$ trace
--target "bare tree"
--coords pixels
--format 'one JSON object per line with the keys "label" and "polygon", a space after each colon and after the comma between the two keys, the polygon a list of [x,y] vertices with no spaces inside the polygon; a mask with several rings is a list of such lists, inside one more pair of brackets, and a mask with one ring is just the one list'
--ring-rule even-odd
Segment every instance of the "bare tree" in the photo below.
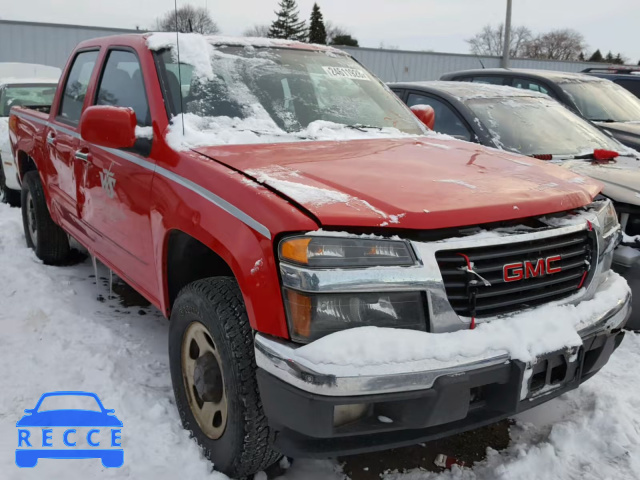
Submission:
{"label": "bare tree", "polygon": [[532,58],[556,60],[568,61],[580,59],[580,55],[586,49],[587,45],[582,34],[572,29],[558,29],[543,34],[539,34],[528,43],[525,50],[525,56]]}
{"label": "bare tree", "polygon": [[[504,36],[504,25],[500,24],[494,28],[490,25],[486,25],[482,30],[473,37],[465,41],[470,45],[471,52],[477,55],[484,55],[501,56],[503,52]],[[510,39],[510,57],[520,57],[524,54],[526,45],[532,38],[532,34],[531,30],[523,26],[512,28]]]}
{"label": "bare tree", "polygon": [[217,24],[211,17],[207,9],[203,7],[195,7],[191,5],[185,5],[177,9],[177,16],[175,10],[168,11],[162,16],[156,20],[156,29],[160,31],[176,31],[176,23],[178,32],[185,33],[191,32],[205,34],[217,34],[220,30]]}
{"label": "bare tree", "polygon": [[242,34],[243,36],[248,37],[267,37],[270,30],[270,25],[256,24],[251,27],[246,29]]}

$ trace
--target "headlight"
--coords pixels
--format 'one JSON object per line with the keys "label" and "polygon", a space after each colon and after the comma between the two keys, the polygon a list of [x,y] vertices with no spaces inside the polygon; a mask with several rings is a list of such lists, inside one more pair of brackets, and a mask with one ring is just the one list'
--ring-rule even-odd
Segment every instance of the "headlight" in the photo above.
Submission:
{"label": "headlight", "polygon": [[618,227],[619,225],[618,217],[612,202],[610,200],[606,200],[606,204],[598,213],[598,218],[599,222],[602,227],[603,236],[608,236],[612,230]]}
{"label": "headlight", "polygon": [[406,242],[397,240],[375,239],[366,239],[343,237],[301,236],[287,238],[280,242],[279,249],[279,257],[281,261],[312,267],[325,268],[339,268],[381,266],[408,266],[416,263],[415,256]]}
{"label": "headlight", "polygon": [[354,327],[371,326],[421,330],[426,331],[425,307],[421,292],[350,293],[330,294],[309,294],[284,288],[284,298],[291,339],[297,342],[307,343],[332,333]]}
{"label": "headlight", "polygon": [[603,240],[603,244],[600,253],[602,255],[611,251],[620,243],[621,239],[618,217],[612,202],[609,200],[605,200],[605,205],[597,212],[597,216],[601,229]]}

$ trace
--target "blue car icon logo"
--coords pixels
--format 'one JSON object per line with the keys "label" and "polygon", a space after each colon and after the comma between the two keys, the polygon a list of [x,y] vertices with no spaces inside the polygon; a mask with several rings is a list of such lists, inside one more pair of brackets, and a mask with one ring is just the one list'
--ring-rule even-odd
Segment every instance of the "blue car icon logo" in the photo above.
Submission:
{"label": "blue car icon logo", "polygon": [[[121,441],[121,431],[123,424],[114,414],[114,410],[105,408],[96,393],[77,391],[58,391],[43,394],[33,409],[26,409],[25,414],[16,424],[18,431],[18,447],[16,451],[16,463],[18,467],[25,468],[35,467],[40,458],[63,459],[100,458],[105,468],[120,468],[125,460]],[[77,406],[82,408],[70,408]]]}

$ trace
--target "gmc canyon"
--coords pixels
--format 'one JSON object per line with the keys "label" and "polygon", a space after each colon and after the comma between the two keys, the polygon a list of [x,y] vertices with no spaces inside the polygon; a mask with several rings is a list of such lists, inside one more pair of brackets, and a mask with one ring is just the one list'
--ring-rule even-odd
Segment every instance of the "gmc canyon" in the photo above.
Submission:
{"label": "gmc canyon", "polygon": [[177,408],[183,423],[218,470],[232,476],[248,476],[274,463],[280,455],[326,457],[412,444],[493,423],[574,388],[600,370],[625,335],[621,330],[630,313],[630,292],[625,282],[610,270],[612,253],[620,238],[620,227],[610,201],[597,198],[602,185],[560,167],[432,134],[392,92],[350,56],[334,48],[285,41],[180,35],[178,52],[176,34],[146,34],[109,37],[81,42],[68,60],[51,108],[13,107],[9,123],[11,148],[18,167],[26,242],[46,265],[65,262],[71,236],[169,317],[169,361]]}

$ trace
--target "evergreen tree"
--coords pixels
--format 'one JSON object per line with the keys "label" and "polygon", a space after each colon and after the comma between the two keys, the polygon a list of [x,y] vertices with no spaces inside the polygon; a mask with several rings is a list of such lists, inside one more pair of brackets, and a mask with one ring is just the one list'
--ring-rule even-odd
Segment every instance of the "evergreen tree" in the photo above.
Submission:
{"label": "evergreen tree", "polygon": [[612,63],[620,65],[624,65],[624,60],[622,57],[621,53],[618,53],[614,58]]}
{"label": "evergreen tree", "polygon": [[598,48],[591,56],[588,61],[591,62],[603,62],[604,59],[600,50]]}
{"label": "evergreen tree", "polygon": [[578,59],[580,61],[585,61],[585,57],[583,52],[580,52]]}
{"label": "evergreen tree", "polygon": [[309,43],[323,44],[323,45],[327,43],[327,34],[324,23],[323,16],[317,3],[314,3],[310,19],[309,38]]}
{"label": "evergreen tree", "polygon": [[614,59],[614,58],[611,51],[609,51],[605,57],[606,62],[608,63],[612,63]]}
{"label": "evergreen tree", "polygon": [[271,25],[268,36],[271,38],[294,40],[303,42],[307,41],[307,32],[306,25],[304,20],[300,21],[298,7],[295,0],[281,0],[279,3],[280,11],[276,12],[277,18]]}

